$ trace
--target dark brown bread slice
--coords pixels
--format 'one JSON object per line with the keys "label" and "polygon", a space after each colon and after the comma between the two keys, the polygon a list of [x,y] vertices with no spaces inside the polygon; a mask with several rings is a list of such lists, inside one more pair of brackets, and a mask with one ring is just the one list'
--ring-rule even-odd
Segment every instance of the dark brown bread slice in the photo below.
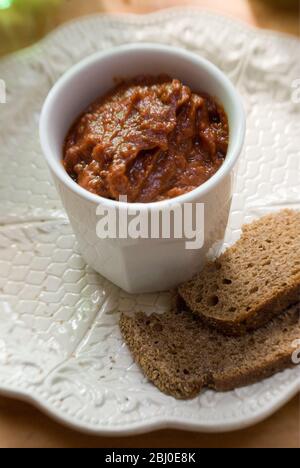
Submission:
{"label": "dark brown bread slice", "polygon": [[135,360],[141,367],[147,377],[162,391],[179,399],[186,399],[194,397],[200,392],[203,387],[209,387],[221,391],[225,391],[256,382],[288,367],[293,367],[292,354],[295,350],[293,341],[300,338],[299,323],[300,304],[292,307],[274,319],[267,325],[242,337],[228,337],[204,325],[201,320],[189,311],[173,311],[160,315],[154,314],[149,317],[141,313],[132,317],[124,314],[120,317],[120,326],[121,332]]}
{"label": "dark brown bread slice", "polygon": [[206,322],[226,334],[233,335],[241,335],[247,331],[256,329],[265,324],[272,318],[290,305],[299,301],[300,297],[300,212],[291,210],[284,210],[274,214],[265,216],[257,221],[244,226],[241,238],[215,261],[207,264],[202,271],[195,278],[179,287],[179,293],[193,313],[197,314]]}

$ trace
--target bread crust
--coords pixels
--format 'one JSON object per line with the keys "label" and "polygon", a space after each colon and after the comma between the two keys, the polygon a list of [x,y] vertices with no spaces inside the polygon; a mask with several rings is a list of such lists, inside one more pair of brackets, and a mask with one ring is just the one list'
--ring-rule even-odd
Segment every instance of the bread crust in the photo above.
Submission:
{"label": "bread crust", "polygon": [[292,210],[283,210],[278,213],[266,216],[244,227],[240,240],[221,255],[215,262],[211,262],[204,267],[203,271],[192,280],[180,286],[178,290],[180,295],[190,310],[201,317],[203,321],[225,334],[238,336],[265,325],[272,318],[300,300],[300,212]]}
{"label": "bread crust", "polygon": [[251,384],[270,376],[286,368],[295,366],[292,361],[293,342],[300,337],[299,323],[300,303],[300,211],[284,210],[268,216],[243,227],[241,239],[214,262],[208,263],[197,277],[179,287],[179,295],[174,298],[173,310],[162,315],[154,314],[149,317],[141,313],[131,316],[122,313],[120,320],[120,330],[134,358],[145,374],[161,391],[178,399],[194,398],[205,387],[220,391],[226,391]]}

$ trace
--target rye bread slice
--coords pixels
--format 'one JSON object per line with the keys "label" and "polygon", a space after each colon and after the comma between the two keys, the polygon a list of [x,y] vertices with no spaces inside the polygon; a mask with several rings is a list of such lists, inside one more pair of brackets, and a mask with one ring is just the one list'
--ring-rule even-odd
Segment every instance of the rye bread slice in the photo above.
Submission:
{"label": "rye bread slice", "polygon": [[207,326],[196,316],[189,311],[175,310],[161,315],[155,314],[148,316],[141,313],[134,316],[123,314],[120,319],[120,326],[121,332],[135,360],[140,366],[147,377],[163,392],[179,399],[186,399],[195,397],[204,386],[220,391],[225,391],[250,384],[265,378],[285,368],[295,366],[292,362],[292,355],[295,350],[293,341],[300,338],[299,323],[300,304],[289,309],[260,329],[249,333],[241,337],[228,337]]}
{"label": "rye bread slice", "polygon": [[292,210],[283,210],[275,214],[268,215],[243,227],[241,238],[215,261],[207,264],[201,272],[195,278],[179,287],[179,293],[193,313],[199,315],[203,320],[226,334],[233,335],[240,335],[250,330],[257,329],[290,305],[300,300],[300,212]]}

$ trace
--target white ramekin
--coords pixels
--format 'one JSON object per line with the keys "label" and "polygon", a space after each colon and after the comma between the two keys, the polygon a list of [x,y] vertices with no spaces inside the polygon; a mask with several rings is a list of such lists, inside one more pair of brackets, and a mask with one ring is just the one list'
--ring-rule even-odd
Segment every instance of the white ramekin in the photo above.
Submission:
{"label": "white ramekin", "polygon": [[[211,247],[223,239],[229,215],[232,195],[232,181],[233,169],[241,152],[245,134],[245,115],[241,99],[229,79],[214,65],[196,54],[177,48],[154,44],[133,44],[112,49],[88,57],[72,68],[60,78],[50,92],[44,104],[40,121],[40,138],[43,151],[77,239],[83,256],[87,263],[98,272],[128,292],[135,293],[156,291],[169,289],[190,278],[201,268]],[[134,204],[135,209],[144,210],[148,209],[157,210],[169,209],[173,204],[194,203],[205,203],[204,224],[204,246],[199,250],[189,250],[185,248],[186,239],[99,239],[96,233],[96,227],[99,217],[96,213],[96,209],[99,204],[105,208],[114,207],[120,212],[127,209],[128,205],[99,197],[83,189],[70,178],[62,164],[64,138],[74,120],[91,102],[114,86],[115,78],[132,77],[142,74],[156,75],[163,73],[181,80],[195,91],[204,91],[214,96],[222,103],[229,118],[230,138],[228,153],[225,162],[216,174],[208,181],[191,192],[171,200],[148,204]]]}

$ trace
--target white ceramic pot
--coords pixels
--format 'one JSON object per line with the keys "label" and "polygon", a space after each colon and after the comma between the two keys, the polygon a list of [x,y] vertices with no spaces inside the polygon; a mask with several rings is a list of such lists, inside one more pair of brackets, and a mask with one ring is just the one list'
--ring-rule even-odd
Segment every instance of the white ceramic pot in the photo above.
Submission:
{"label": "white ceramic pot", "polygon": [[[223,239],[231,206],[233,169],[242,150],[245,132],[245,115],[240,97],[227,77],[211,63],[199,56],[181,49],[154,44],[134,44],[111,49],[107,52],[94,54],[76,65],[60,78],[50,92],[44,104],[40,121],[40,136],[42,148],[80,247],[83,257],[89,265],[102,275],[128,292],[135,293],[156,291],[169,289],[190,278],[201,268],[206,259],[208,251]],[[66,172],[62,164],[64,138],[75,118],[94,100],[112,88],[116,77],[132,77],[142,74],[156,75],[165,73],[184,82],[195,91],[204,91],[214,96],[222,103],[229,118],[230,139],[227,157],[219,171],[208,181],[191,192],[173,199],[149,204],[129,204],[142,212],[146,210],[166,210],[175,205],[204,203],[204,244],[201,249],[186,249],[186,237],[178,239],[171,235],[171,239],[102,239],[98,237],[96,227],[100,217],[95,213],[99,204],[104,208],[115,208],[119,215],[128,208],[128,204],[105,199],[88,192],[73,181]]]}

